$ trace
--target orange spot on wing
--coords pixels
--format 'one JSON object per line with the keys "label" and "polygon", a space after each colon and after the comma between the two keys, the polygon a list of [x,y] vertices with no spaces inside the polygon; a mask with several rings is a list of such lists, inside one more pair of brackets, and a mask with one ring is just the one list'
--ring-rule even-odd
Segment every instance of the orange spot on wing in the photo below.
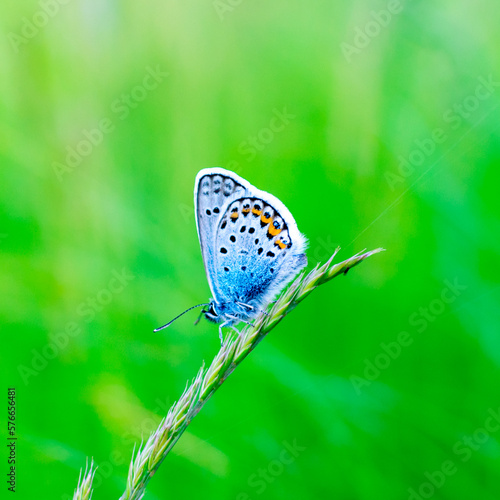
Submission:
{"label": "orange spot on wing", "polygon": [[275,241],[275,246],[277,246],[281,249],[285,249],[287,245],[280,239]]}
{"label": "orange spot on wing", "polygon": [[272,234],[270,235],[275,236],[279,234],[282,230],[282,228],[275,228],[274,226],[270,226],[269,230],[269,234]]}
{"label": "orange spot on wing", "polygon": [[254,208],[252,209],[252,213],[256,215],[260,215],[262,214],[262,210],[258,210]]}
{"label": "orange spot on wing", "polygon": [[238,219],[239,215],[238,212],[233,212],[230,216],[232,220],[234,220]]}
{"label": "orange spot on wing", "polygon": [[270,223],[272,220],[272,216],[268,218],[264,217],[266,216],[264,215],[261,216],[261,221],[266,224]]}

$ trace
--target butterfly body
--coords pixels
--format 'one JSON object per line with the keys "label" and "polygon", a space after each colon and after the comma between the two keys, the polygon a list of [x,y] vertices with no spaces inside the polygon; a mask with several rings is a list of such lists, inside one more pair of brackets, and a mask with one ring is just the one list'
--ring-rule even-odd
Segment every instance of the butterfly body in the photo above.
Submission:
{"label": "butterfly body", "polygon": [[198,234],[207,277],[213,297],[203,313],[208,320],[220,325],[219,332],[223,326],[232,326],[242,321],[247,322],[259,315],[268,302],[308,263],[305,253],[306,239],[299,231],[291,213],[275,196],[257,189],[244,179],[232,172],[221,168],[208,168],[200,171],[196,177],[194,193]]}

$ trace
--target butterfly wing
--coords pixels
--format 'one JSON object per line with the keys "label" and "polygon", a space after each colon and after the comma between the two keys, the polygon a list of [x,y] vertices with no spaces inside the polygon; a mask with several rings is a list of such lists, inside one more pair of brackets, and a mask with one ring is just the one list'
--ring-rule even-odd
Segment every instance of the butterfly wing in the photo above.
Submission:
{"label": "butterfly wing", "polygon": [[215,286],[214,280],[216,276],[215,269],[215,233],[220,221],[228,206],[234,199],[243,196],[250,184],[232,172],[219,168],[208,168],[200,171],[196,177],[194,195],[195,213],[198,234],[208,282],[213,296],[217,300],[218,296]]}
{"label": "butterfly wing", "polygon": [[213,252],[216,289],[228,304],[239,303],[252,305],[259,313],[258,307],[266,304],[308,263],[305,253],[306,239],[299,231],[293,217],[286,207],[275,197],[250,185],[246,191],[245,196],[235,198],[227,205],[227,209],[218,221]]}

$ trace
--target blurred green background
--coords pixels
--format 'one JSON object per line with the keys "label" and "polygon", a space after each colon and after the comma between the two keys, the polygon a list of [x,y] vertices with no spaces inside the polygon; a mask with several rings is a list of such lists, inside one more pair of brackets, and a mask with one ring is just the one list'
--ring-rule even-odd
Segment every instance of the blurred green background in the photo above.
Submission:
{"label": "blurred green background", "polygon": [[[203,167],[224,166],[279,197],[290,209],[309,241],[309,266],[326,259],[340,245],[339,261],[365,248],[384,247],[388,250],[320,289],[289,316],[238,369],[195,420],[152,481],[145,498],[268,499],[498,499],[500,488],[499,191],[500,129],[499,6],[493,2],[353,1],[148,1],[48,0],[44,2],[27,1],[2,5],[0,57],[1,253],[2,378],[4,388],[17,387],[17,499],[69,499],[88,456],[99,464],[94,499],[121,496],[134,443],[149,434],[205,359],[209,361],[219,349],[217,327],[204,321],[194,328],[195,312],[158,335],[152,330],[188,307],[210,297],[194,223],[192,193],[195,174]],[[282,462],[287,445],[298,449],[293,461]]]}

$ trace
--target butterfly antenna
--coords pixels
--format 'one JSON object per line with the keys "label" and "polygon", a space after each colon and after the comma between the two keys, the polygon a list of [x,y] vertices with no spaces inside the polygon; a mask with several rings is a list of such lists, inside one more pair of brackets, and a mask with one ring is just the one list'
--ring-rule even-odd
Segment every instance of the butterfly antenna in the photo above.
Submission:
{"label": "butterfly antenna", "polygon": [[193,309],[204,306],[209,306],[209,304],[198,304],[200,305],[196,305],[189,308],[183,312],[166,324],[154,330],[154,332],[158,332],[166,328],[182,316]]}

